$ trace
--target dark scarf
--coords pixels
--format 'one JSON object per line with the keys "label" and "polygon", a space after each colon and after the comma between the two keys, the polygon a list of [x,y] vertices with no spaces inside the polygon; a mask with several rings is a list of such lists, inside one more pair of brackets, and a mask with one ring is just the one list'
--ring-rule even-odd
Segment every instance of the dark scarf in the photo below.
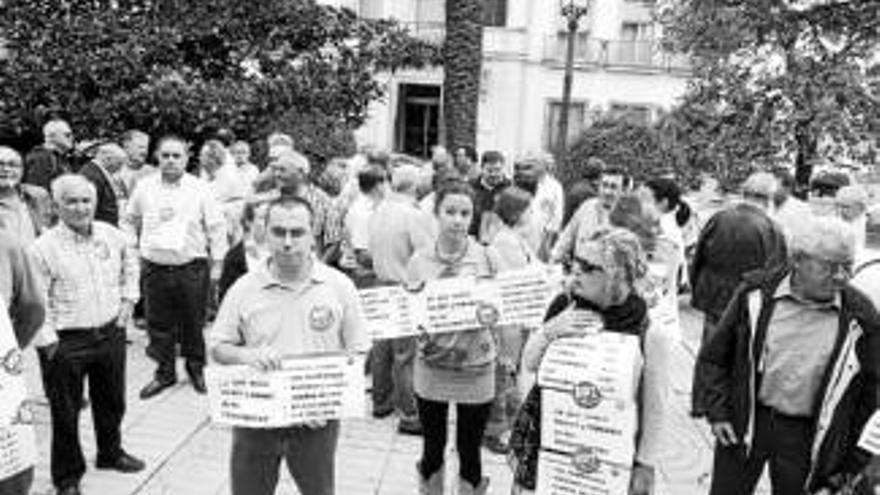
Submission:
{"label": "dark scarf", "polygon": [[593,311],[601,316],[605,330],[635,335],[643,335],[649,324],[647,303],[643,298],[633,292],[620,304],[603,308],[590,301],[573,294],[559,296],[559,298],[551,304],[545,321],[552,318],[573,303],[577,309]]}

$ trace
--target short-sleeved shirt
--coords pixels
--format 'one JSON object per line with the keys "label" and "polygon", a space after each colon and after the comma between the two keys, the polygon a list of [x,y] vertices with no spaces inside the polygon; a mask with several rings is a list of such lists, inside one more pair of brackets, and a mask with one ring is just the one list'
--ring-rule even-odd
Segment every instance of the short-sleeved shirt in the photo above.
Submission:
{"label": "short-sleeved shirt", "polygon": [[393,195],[380,204],[375,213],[370,219],[368,226],[369,241],[368,246],[372,258],[374,271],[380,280],[388,282],[402,282],[406,279],[408,262],[416,250],[430,248],[433,244],[434,235],[431,230],[431,222],[429,215],[420,210],[413,200],[397,195]]}
{"label": "short-sleeved shirt", "polygon": [[251,269],[235,283],[226,294],[209,335],[211,345],[225,343],[247,347],[270,346],[284,355],[347,351],[363,351],[370,347],[364,331],[364,322],[356,289],[352,281],[340,272],[314,259],[310,276],[303,284],[294,287],[277,279],[270,271],[271,258]]}

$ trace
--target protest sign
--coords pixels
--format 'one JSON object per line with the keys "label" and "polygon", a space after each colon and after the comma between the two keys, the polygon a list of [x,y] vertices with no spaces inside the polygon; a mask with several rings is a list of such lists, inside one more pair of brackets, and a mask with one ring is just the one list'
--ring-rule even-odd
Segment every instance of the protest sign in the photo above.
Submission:
{"label": "protest sign", "polygon": [[[22,356],[11,325],[7,323],[6,325],[0,325],[0,362],[0,428],[9,426],[18,415],[20,408],[27,397],[27,391],[21,367]],[[0,311],[7,311],[3,306]]]}
{"label": "protest sign", "polygon": [[37,457],[35,435],[33,425],[29,424],[17,424],[0,428],[0,480],[10,477],[34,465]]}
{"label": "protest sign", "polygon": [[857,445],[860,448],[875,456],[880,455],[880,411],[876,411],[869,419],[863,429]]}
{"label": "protest sign", "polygon": [[603,462],[596,457],[594,452],[587,449],[583,449],[573,454],[562,454],[543,450],[539,453],[538,464],[538,476],[536,490],[536,495],[620,495],[628,493],[631,471],[631,465],[621,465]]}
{"label": "protest sign", "polygon": [[[592,322],[593,328],[583,335],[558,339],[548,347],[538,371],[538,384],[542,387],[541,402],[541,449],[539,456],[537,495],[615,495],[627,492],[631,468],[635,455],[638,418],[637,396],[643,363],[638,336],[599,330],[599,322]],[[569,320],[582,322],[591,320],[572,316]]]}
{"label": "protest sign", "polygon": [[491,278],[462,277],[441,279],[429,281],[418,291],[410,291],[400,286],[377,287],[358,291],[368,331],[374,339],[389,339],[428,333],[458,332],[484,326],[509,325],[538,326],[541,322],[548,303],[561,288],[562,273],[558,267],[536,266],[501,273]]}
{"label": "protest sign", "polygon": [[292,357],[284,360],[282,370],[263,372],[248,366],[209,366],[205,371],[208,392],[210,414],[213,422],[226,425],[259,428],[283,427],[310,421],[320,421],[364,416],[366,408],[365,397],[364,357],[339,354],[325,354]]}

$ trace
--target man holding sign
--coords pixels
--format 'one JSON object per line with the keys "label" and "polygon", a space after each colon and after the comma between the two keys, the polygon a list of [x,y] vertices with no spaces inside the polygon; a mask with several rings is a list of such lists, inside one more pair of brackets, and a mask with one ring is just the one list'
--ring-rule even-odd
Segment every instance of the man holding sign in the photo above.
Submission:
{"label": "man holding sign", "polygon": [[[352,282],[344,275],[319,261],[313,252],[315,241],[312,228],[312,209],[308,202],[296,196],[270,202],[266,214],[267,243],[270,251],[269,259],[240,278],[229,290],[222,304],[209,337],[214,358],[222,365],[249,365],[266,372],[282,369],[282,358],[299,355],[366,350],[367,346],[357,292]],[[291,425],[283,428],[234,428],[231,461],[231,490],[233,495],[267,495],[275,493],[280,461],[284,459],[301,493],[305,495],[332,495],[334,491],[334,458],[340,424],[334,420]]]}
{"label": "man holding sign", "polygon": [[803,227],[792,233],[790,267],[748,275],[719,322],[718,328],[698,356],[705,376],[708,418],[716,439],[711,495],[751,495],[766,463],[768,463],[773,494],[834,494],[863,467],[868,457],[857,449],[858,432],[880,403],[880,352],[878,348],[880,317],[872,303],[848,282],[853,268],[853,234],[847,225],[835,218],[805,219]]}

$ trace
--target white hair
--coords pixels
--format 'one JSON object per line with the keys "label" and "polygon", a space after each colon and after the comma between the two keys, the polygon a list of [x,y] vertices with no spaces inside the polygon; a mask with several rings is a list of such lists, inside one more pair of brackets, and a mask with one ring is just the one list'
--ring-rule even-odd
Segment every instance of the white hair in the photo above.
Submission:
{"label": "white hair", "polygon": [[269,148],[277,146],[281,146],[293,148],[295,145],[293,138],[288,134],[280,132],[274,132],[267,137],[267,145]]}
{"label": "white hair", "polygon": [[793,257],[800,254],[813,255],[821,255],[831,250],[842,249],[853,254],[855,246],[855,234],[851,226],[841,219],[835,217],[825,216],[821,217],[815,216],[810,216],[801,220],[791,229],[790,244],[790,252]]}
{"label": "white hair", "polygon": [[45,123],[42,130],[44,138],[55,134],[63,130],[70,130],[70,126],[65,120],[59,119],[52,119]]}
{"label": "white hair", "polygon": [[411,192],[415,192],[421,182],[421,172],[419,168],[413,165],[405,164],[394,168],[391,172],[391,183],[393,191],[402,193]]}
{"label": "white hair", "polygon": [[304,155],[291,148],[280,146],[273,146],[273,148],[282,148],[276,160],[276,163],[283,163],[288,164],[301,170],[306,174],[310,174],[311,168],[309,159]]}
{"label": "white hair", "polygon": [[15,162],[18,166],[22,166],[22,157],[17,151],[10,147],[6,146],[0,146],[0,159],[4,159],[9,160]]}
{"label": "white hair", "polygon": [[52,181],[51,186],[52,197],[57,202],[61,202],[65,194],[72,190],[82,187],[87,189],[93,200],[97,200],[97,191],[93,183],[81,175],[75,174],[63,174]]}
{"label": "white hair", "polygon": [[745,198],[757,198],[768,201],[772,200],[779,186],[779,181],[774,175],[768,172],[757,172],[750,175],[744,182],[742,188],[742,193]]}

